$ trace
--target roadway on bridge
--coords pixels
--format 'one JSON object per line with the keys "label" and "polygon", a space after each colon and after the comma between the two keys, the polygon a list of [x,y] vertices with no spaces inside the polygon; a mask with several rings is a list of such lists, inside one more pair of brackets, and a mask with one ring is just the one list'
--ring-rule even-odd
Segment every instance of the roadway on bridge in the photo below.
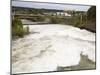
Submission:
{"label": "roadway on bridge", "polygon": [[34,22],[30,20],[25,19],[21,19],[23,25],[31,25],[44,24],[50,24],[47,22]]}

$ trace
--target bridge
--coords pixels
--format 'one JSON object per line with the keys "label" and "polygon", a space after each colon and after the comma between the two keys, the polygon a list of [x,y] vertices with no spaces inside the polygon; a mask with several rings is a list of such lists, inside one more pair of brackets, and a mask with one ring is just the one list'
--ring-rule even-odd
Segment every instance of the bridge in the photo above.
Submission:
{"label": "bridge", "polygon": [[[19,17],[17,18],[21,19],[23,25],[30,25],[43,24],[49,24],[50,20],[50,15],[48,17],[48,15],[36,14],[38,15],[30,14],[12,14],[13,19],[15,17]],[[45,21],[44,22],[33,22],[29,20],[34,20],[35,21],[35,20],[40,18],[41,17],[45,17]],[[55,17],[56,19],[56,17],[62,19],[68,18],[65,16],[58,16],[54,15],[56,16],[51,16],[51,17]]]}
{"label": "bridge", "polygon": [[35,25],[39,24],[37,25],[42,24],[49,24],[49,22],[34,22],[29,20],[23,19],[21,19],[22,24],[25,25]]}
{"label": "bridge", "polygon": [[49,22],[34,22],[30,20],[33,19],[37,18],[37,19],[41,17],[44,17],[46,15],[37,14],[39,15],[27,14],[12,14],[13,19],[15,17],[19,17],[17,18],[21,19],[23,25],[30,25],[43,24],[49,24]]}
{"label": "bridge", "polygon": [[61,18],[69,17],[70,16],[66,16],[56,15],[58,14],[54,15],[48,15],[36,14],[38,15],[30,14],[14,14],[13,12],[12,16],[19,17],[21,19],[29,19],[42,17],[48,17],[49,16]]}

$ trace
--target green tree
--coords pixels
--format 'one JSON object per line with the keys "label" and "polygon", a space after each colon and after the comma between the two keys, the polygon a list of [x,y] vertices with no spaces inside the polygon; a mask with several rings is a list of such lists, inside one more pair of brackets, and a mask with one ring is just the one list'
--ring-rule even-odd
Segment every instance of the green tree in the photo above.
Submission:
{"label": "green tree", "polygon": [[90,7],[90,8],[87,12],[87,16],[88,20],[92,21],[96,21],[96,6],[94,6]]}
{"label": "green tree", "polygon": [[96,6],[92,6],[88,9],[87,14],[87,21],[85,21],[84,25],[83,23],[83,28],[84,28],[90,31],[95,32],[96,32]]}

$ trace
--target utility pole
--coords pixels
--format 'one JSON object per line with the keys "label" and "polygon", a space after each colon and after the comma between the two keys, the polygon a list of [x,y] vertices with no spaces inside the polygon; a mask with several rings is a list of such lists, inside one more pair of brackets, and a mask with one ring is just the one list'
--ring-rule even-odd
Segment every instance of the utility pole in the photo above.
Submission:
{"label": "utility pole", "polygon": [[80,18],[80,23],[82,23],[82,22],[83,17],[81,13]]}

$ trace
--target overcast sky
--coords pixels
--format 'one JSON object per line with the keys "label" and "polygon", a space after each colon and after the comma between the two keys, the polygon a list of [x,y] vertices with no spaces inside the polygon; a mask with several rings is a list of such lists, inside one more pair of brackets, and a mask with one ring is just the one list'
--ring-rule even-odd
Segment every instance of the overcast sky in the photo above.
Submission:
{"label": "overcast sky", "polygon": [[59,4],[45,3],[34,2],[30,2],[26,1],[28,2],[24,1],[15,1],[13,0],[12,2],[12,6],[26,7],[34,8],[38,8],[51,9],[55,9],[62,10],[66,9],[69,10],[73,10],[86,11],[90,8],[90,6],[82,5],[75,5],[63,4]]}

